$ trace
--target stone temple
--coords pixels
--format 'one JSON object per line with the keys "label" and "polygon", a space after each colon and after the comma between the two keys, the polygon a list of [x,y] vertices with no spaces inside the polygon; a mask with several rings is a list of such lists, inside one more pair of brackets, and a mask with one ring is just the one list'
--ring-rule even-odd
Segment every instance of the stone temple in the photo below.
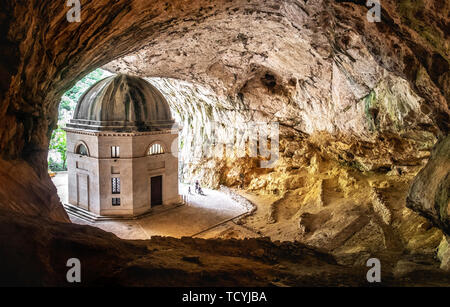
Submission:
{"label": "stone temple", "polygon": [[[303,0],[161,0],[31,1],[1,0],[0,25],[0,286],[98,287],[103,286],[255,287],[450,286],[450,0],[385,0],[379,1]],[[49,176],[49,162],[54,171],[64,165],[64,156],[54,152],[55,141],[63,139],[58,128],[58,106],[62,96],[77,80],[98,68],[142,78],[162,92],[178,125],[179,191],[187,204],[167,211],[163,205],[149,211],[165,211],[145,218],[154,223],[119,221],[98,224],[75,217],[60,204],[68,204],[67,173]],[[154,205],[176,199],[176,159],[171,156],[169,112],[161,97],[142,80],[124,76],[103,80],[85,95],[69,128],[70,206],[81,212],[106,214],[139,214]],[[212,218],[208,212],[229,214],[221,200],[239,202],[247,213],[233,219]],[[81,262],[81,283],[68,283],[67,276],[75,270],[67,265],[72,256]],[[262,138],[270,128],[263,123],[278,123],[278,146],[272,146],[272,138]],[[169,295],[158,289],[151,298],[180,303],[180,294]],[[278,161],[269,168],[263,168],[269,150],[278,147]],[[189,194],[188,184],[198,181],[207,195]],[[372,276],[380,271],[381,284]],[[328,296],[335,305],[337,296]]]}
{"label": "stone temple", "polygon": [[105,78],[88,89],[80,99],[75,110],[74,115],[66,127],[67,139],[68,195],[69,204],[73,209],[84,210],[99,216],[139,216],[155,206],[178,203],[180,199],[178,193],[178,151],[177,142],[178,130],[172,118],[168,103],[160,92],[144,79],[127,75],[120,74]]}

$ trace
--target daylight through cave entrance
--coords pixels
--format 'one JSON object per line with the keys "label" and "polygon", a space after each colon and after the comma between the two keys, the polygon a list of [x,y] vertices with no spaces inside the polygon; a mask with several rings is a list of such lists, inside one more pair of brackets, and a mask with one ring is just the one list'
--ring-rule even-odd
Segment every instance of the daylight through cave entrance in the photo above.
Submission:
{"label": "daylight through cave entrance", "polygon": [[[80,22],[66,20],[67,6],[44,0],[27,5],[8,0],[1,19],[2,45],[0,96],[0,197],[0,222],[2,241],[0,258],[9,264],[1,268],[2,284],[65,285],[66,260],[77,255],[85,266],[84,284],[184,285],[310,285],[366,285],[367,260],[377,258],[384,266],[387,285],[448,285],[449,255],[449,87],[450,65],[446,31],[447,6],[440,1],[384,1],[378,21],[368,20],[368,8],[360,1],[206,1],[108,1],[83,2]],[[66,196],[57,193],[64,184],[68,187]]]}
{"label": "daylight through cave entrance", "polygon": [[[193,102],[198,106],[213,105],[214,94],[203,87],[179,80],[159,78],[138,79],[123,75],[116,75],[102,69],[97,69],[82,79],[71,89],[63,95],[59,108],[58,127],[52,134],[48,159],[49,173],[58,191],[58,195],[72,222],[80,224],[87,224],[104,229],[126,239],[147,239],[154,235],[214,237],[215,228],[247,213],[253,208],[248,201],[233,199],[229,190],[215,190],[222,182],[209,182],[209,178],[196,171],[201,159],[211,159],[212,147],[227,149],[220,154],[233,154],[236,136],[220,139],[218,134],[210,134],[220,127],[223,135],[233,134],[235,129],[218,124],[211,113],[206,117],[192,107]],[[164,108],[164,103],[171,107],[170,117],[175,118],[178,124],[170,123],[171,127],[162,127],[160,118],[157,127],[151,121],[158,109]],[[242,142],[244,154],[248,143]],[[144,101],[136,101],[137,97],[143,97]],[[138,123],[138,116],[143,116]],[[219,126],[211,129],[211,125]],[[173,130],[164,132],[168,128]]]}

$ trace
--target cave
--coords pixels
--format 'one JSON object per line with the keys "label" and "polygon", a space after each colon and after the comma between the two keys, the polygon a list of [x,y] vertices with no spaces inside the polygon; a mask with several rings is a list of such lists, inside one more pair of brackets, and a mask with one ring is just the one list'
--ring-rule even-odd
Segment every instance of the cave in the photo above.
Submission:
{"label": "cave", "polygon": [[[382,286],[450,286],[450,167],[449,106],[450,96],[449,5],[444,1],[404,1],[384,0],[379,8],[366,6],[365,1],[326,0],[231,0],[156,1],[135,0],[63,1],[31,0],[27,2],[6,0],[0,14],[0,197],[1,258],[0,281],[1,286],[282,286],[367,286],[374,282],[365,277],[374,258],[381,263]],[[211,238],[155,236],[145,240],[128,240],[96,227],[72,223],[49,176],[47,159],[52,132],[57,127],[59,103],[63,94],[96,68],[146,79],[165,96],[177,122],[182,126],[180,155],[196,159],[183,161],[179,176],[186,183],[200,177],[202,186],[221,190],[249,206],[248,214],[220,227]],[[211,155],[210,144],[230,144],[230,126],[234,144],[256,143],[257,153],[245,148],[243,153],[227,147],[226,154]],[[72,282],[66,277],[71,259],[78,259],[82,268],[81,282]],[[254,129],[277,132],[268,143],[256,136]],[[267,148],[276,161],[268,161]]]}

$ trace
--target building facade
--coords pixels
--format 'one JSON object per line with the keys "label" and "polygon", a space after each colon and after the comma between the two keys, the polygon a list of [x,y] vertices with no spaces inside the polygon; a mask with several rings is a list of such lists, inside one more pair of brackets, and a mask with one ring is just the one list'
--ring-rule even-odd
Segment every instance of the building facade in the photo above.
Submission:
{"label": "building facade", "polygon": [[79,99],[73,118],[66,126],[67,140],[68,193],[69,204],[101,216],[136,216],[144,213],[154,206],[179,203],[178,186],[178,148],[177,143],[178,129],[172,119],[167,101],[157,89],[143,79],[126,75],[116,75],[104,79],[96,83]]}

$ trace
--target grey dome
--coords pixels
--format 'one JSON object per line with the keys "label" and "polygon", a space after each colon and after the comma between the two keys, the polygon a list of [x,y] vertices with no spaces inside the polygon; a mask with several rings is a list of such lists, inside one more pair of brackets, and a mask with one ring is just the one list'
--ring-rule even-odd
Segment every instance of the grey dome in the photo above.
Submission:
{"label": "grey dome", "polygon": [[166,100],[160,92],[148,82],[142,78],[121,74],[102,79],[89,88],[81,97],[78,102],[74,115],[66,127],[93,130],[131,131],[135,130],[140,131],[166,129],[171,127],[174,122],[171,117],[170,109]]}

